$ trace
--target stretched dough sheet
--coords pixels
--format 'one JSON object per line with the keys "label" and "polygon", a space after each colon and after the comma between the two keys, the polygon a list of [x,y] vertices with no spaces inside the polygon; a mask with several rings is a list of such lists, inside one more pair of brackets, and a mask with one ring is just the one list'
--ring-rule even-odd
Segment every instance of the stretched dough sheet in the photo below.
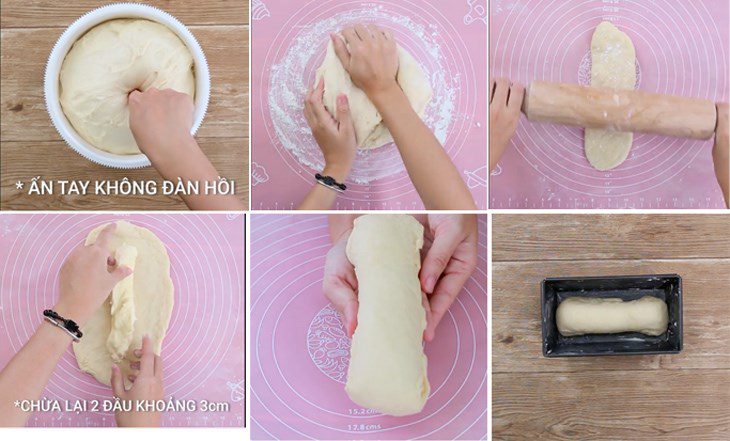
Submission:
{"label": "stretched dough sheet", "polygon": [[347,382],[345,389],[350,398],[358,405],[391,415],[402,416],[417,413],[423,409],[430,390],[427,374],[427,359],[423,351],[422,338],[426,323],[426,318],[418,274],[420,267],[420,249],[423,244],[423,226],[410,215],[383,215],[366,215],[357,219],[347,245],[347,256],[354,266],[358,281],[359,295],[358,324],[353,337]]}
{"label": "stretched dough sheet", "polygon": [[[168,255],[164,245],[156,235],[149,230],[125,221],[118,221],[109,242],[109,248],[113,255],[118,256],[119,249],[126,245],[136,247],[137,253],[133,277],[134,312],[136,319],[132,332],[123,338],[130,341],[126,352],[118,365],[128,386],[127,376],[134,373],[129,366],[129,361],[137,361],[131,350],[140,348],[143,335],[149,334],[154,352],[159,355],[170,320],[174,301],[174,289],[170,275],[170,264]],[[101,383],[110,386],[111,366],[115,361],[107,346],[109,336],[112,331],[112,295],[103,304],[92,316],[82,329],[84,336],[73,348],[79,368],[92,375]],[[101,225],[88,234],[86,246],[95,243],[100,232],[107,225]]]}

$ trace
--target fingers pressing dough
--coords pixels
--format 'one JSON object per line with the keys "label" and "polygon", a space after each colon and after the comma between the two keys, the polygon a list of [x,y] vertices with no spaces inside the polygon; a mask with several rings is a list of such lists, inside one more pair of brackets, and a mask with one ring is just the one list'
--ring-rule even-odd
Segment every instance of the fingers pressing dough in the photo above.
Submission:
{"label": "fingers pressing dough", "polygon": [[[315,85],[323,78],[325,87],[324,98],[324,104],[331,115],[335,116],[337,107],[337,96],[341,94],[347,94],[355,128],[357,142],[359,147],[365,149],[376,148],[393,141],[392,137],[375,106],[363,91],[353,84],[349,74],[345,69],[336,53],[332,41],[330,41],[323,64],[317,69]],[[433,92],[427,77],[414,57],[402,48],[398,46],[399,66],[397,77],[397,82],[408,98],[411,105],[418,115],[422,117],[431,98]]]}

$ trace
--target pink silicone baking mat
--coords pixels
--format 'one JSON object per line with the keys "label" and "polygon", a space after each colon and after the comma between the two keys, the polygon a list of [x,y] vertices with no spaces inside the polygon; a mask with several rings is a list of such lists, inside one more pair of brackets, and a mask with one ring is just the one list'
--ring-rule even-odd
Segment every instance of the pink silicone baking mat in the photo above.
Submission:
{"label": "pink silicone baking mat", "polygon": [[[4,367],[40,324],[42,311],[53,306],[58,295],[58,271],[71,250],[84,241],[88,232],[97,226],[114,220],[126,220],[153,231],[166,246],[170,259],[170,271],[175,290],[175,301],[171,321],[162,349],[165,398],[228,403],[229,412],[167,412],[163,418],[163,426],[244,426],[245,384],[245,332],[245,236],[243,215],[154,214],[148,215],[3,214],[0,218],[0,272],[2,284],[0,301],[0,367]],[[112,398],[112,390],[78,369],[73,351],[70,347],[61,359],[42,396],[52,400],[104,400]],[[32,414],[28,424],[32,426],[114,426],[114,414],[102,412],[49,412]]]}
{"label": "pink silicone baking mat", "polygon": [[330,247],[326,217],[314,215],[253,215],[251,221],[251,419],[251,439],[487,439],[487,227],[486,216],[480,218],[479,264],[477,269],[462,291],[439,327],[436,339],[425,346],[428,362],[428,375],[432,391],[424,410],[416,415],[405,417],[386,416],[358,406],[350,401],[344,390],[348,366],[350,342],[343,330],[339,316],[325,298],[321,288],[325,256]]}
{"label": "pink silicone baking mat", "polygon": [[[490,5],[490,25],[491,69],[493,77],[506,77],[526,84],[536,80],[566,83],[590,84],[590,40],[597,25],[603,20],[609,20],[630,36],[636,48],[638,77],[637,88],[648,92],[704,98],[716,101],[728,101],[728,37],[729,3],[725,0],[661,0],[649,1],[627,0],[491,0]],[[713,142],[636,134],[630,155],[626,162],[614,170],[603,172],[593,169],[585,158],[582,128],[528,122],[523,115],[512,144],[491,176],[490,208],[725,208],[724,202],[714,174],[711,153]]]}
{"label": "pink silicone baking mat", "polygon": [[[392,29],[400,45],[410,51],[428,74],[434,94],[423,118],[442,143],[469,187],[479,208],[487,209],[487,105],[486,82],[487,56],[485,48],[486,20],[486,0],[461,0],[446,8],[438,2],[423,0],[382,0],[366,1],[328,0],[264,0],[252,2],[252,39],[257,42],[252,48],[252,209],[290,209],[296,207],[315,183],[314,174],[322,170],[323,158],[312,136],[303,114],[303,101],[306,92],[314,82],[316,69],[323,60],[330,33],[357,22],[372,22]],[[396,147],[393,143],[380,148],[359,152],[348,182],[348,189],[336,202],[335,209],[422,209],[423,205],[410,181]]]}

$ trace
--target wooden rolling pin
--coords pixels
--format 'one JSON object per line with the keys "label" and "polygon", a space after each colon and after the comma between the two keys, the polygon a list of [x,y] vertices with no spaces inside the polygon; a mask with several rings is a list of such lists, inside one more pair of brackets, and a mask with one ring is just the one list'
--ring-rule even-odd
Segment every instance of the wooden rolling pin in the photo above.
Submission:
{"label": "wooden rolling pin", "polygon": [[708,139],[714,136],[717,123],[717,113],[715,103],[709,100],[656,94],[633,90],[620,90],[536,81],[528,86],[522,110],[530,121],[539,121],[626,132],[639,132],[695,139]]}

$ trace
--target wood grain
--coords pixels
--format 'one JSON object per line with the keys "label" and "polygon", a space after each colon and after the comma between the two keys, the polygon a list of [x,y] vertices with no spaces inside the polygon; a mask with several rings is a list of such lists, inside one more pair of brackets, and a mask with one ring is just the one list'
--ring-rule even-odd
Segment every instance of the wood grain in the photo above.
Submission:
{"label": "wood grain", "polygon": [[620,259],[659,259],[730,258],[730,217],[723,215],[702,215],[702,222],[697,222],[694,216],[678,215],[607,215],[603,216],[583,215],[564,216],[560,215],[499,215],[494,217],[494,240],[500,244],[493,251],[493,261]]}
{"label": "wood grain", "polygon": [[[54,42],[64,29],[23,29],[19,30],[5,30],[0,34],[2,38],[3,73],[0,88],[0,138],[4,141],[48,141],[61,139],[52,124],[46,111],[43,89],[45,63]],[[218,27],[191,27],[192,31],[200,41],[207,58],[211,76],[211,97],[207,114],[198,135],[202,137],[246,137],[248,133],[248,30],[242,26],[222,26]]]}
{"label": "wood grain", "polygon": [[[112,197],[91,195],[80,197],[28,197],[14,188],[16,180],[28,181],[37,175],[48,179],[72,179],[91,180],[127,177],[131,180],[157,178],[157,172],[151,169],[121,171],[96,165],[79,156],[63,143],[46,113],[43,92],[43,78],[46,60],[54,43],[66,27],[81,14],[101,4],[88,1],[76,2],[72,5],[59,2],[3,0],[0,37],[3,50],[1,56],[3,74],[0,84],[0,208],[7,210],[45,209],[126,210],[187,209],[178,197]],[[239,198],[248,206],[248,103],[249,99],[248,76],[248,2],[232,1],[160,1],[151,3],[168,11],[187,24],[200,43],[207,57],[211,75],[211,97],[207,115],[197,135],[198,142],[222,175],[236,181]]]}
{"label": "wood grain", "polygon": [[[730,215],[572,215],[495,215],[493,221],[492,364],[493,374],[492,419],[494,440],[686,440],[726,440],[730,434],[730,299],[730,261],[727,245]],[[545,359],[541,353],[540,283],[545,277],[638,274],[677,273],[683,277],[683,352],[674,355],[557,358]]]}
{"label": "wood grain", "polygon": [[727,404],[730,400],[730,382],[726,370],[711,370],[694,369],[688,370],[578,372],[568,374],[546,373],[495,373],[492,378],[493,396],[499,398],[492,401],[492,432],[494,441],[575,440],[583,441],[624,440],[646,441],[669,440],[717,441],[728,440],[730,421]]}
{"label": "wood grain", "polygon": [[[80,16],[97,7],[118,2],[112,1],[76,0],[72,2],[39,0],[2,0],[2,13],[0,25],[3,28],[56,27],[67,26]],[[194,25],[248,25],[248,15],[249,1],[245,0],[148,0],[143,3],[165,10],[172,14],[179,20],[189,26]]]}
{"label": "wood grain", "polygon": [[[492,315],[493,319],[493,372],[575,372],[611,370],[714,368],[730,368],[730,319],[730,274],[730,259],[714,260],[632,261],[629,267],[625,261],[594,261],[564,262],[556,261],[495,263],[493,267]],[[679,355],[669,355],[557,358],[544,358],[542,354],[540,282],[546,277],[579,276],[605,276],[629,274],[655,274],[659,273],[679,273],[683,278],[683,323],[684,349]]]}
{"label": "wood grain", "polygon": [[[154,210],[187,210],[186,206],[179,197],[158,195],[154,196],[95,196],[27,195],[27,187],[23,192],[16,190],[15,182],[20,180],[27,184],[34,176],[42,176],[44,180],[120,180],[126,177],[132,180],[154,180],[159,183],[161,179],[158,173],[151,167],[137,170],[122,170],[103,168],[83,158],[61,141],[48,141],[44,142],[13,142],[3,143],[0,152],[0,197],[3,209],[24,210],[112,210],[116,211],[145,209]],[[198,143],[222,176],[236,181],[236,192],[239,199],[247,205],[248,183],[244,170],[248,170],[247,140],[243,138],[199,138]],[[33,152],[34,162],[27,161],[28,152]],[[58,164],[69,164],[67,168]]]}

